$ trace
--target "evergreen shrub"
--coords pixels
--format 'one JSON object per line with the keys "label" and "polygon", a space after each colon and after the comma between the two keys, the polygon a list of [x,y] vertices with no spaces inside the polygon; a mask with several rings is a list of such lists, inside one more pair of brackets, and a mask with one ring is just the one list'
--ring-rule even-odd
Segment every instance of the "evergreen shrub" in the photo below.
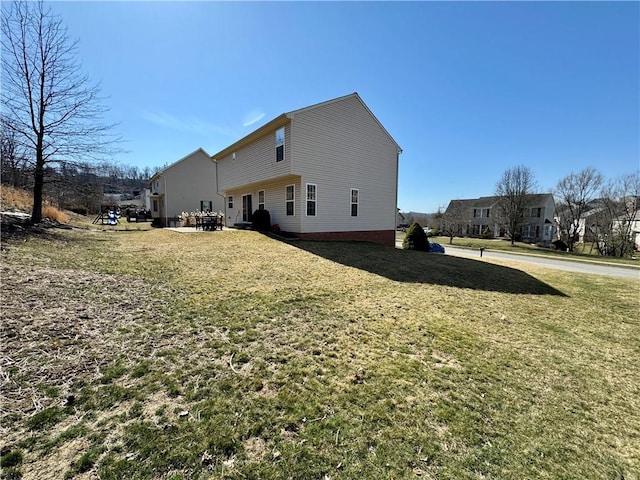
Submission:
{"label": "evergreen shrub", "polygon": [[424,251],[429,251],[429,244],[427,236],[422,227],[418,223],[414,223],[407,231],[405,237],[403,241],[403,249],[415,250]]}

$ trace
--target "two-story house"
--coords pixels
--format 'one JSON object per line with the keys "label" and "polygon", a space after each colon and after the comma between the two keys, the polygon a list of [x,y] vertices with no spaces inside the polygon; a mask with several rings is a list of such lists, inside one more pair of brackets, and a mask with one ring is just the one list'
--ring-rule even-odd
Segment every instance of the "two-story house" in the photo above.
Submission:
{"label": "two-story house", "polygon": [[178,219],[182,212],[207,211],[224,211],[224,197],[218,194],[216,185],[217,171],[215,162],[207,152],[200,148],[156,173],[149,181],[151,193],[149,199],[152,217],[157,224],[163,226],[179,225]]}
{"label": "two-story house", "polygon": [[395,236],[399,154],[403,151],[357,94],[348,95],[280,115],[246,136],[212,156],[217,164],[218,191],[225,197],[226,225],[249,223],[256,208],[269,210],[272,224],[277,224],[281,230],[293,233],[305,239],[365,240],[395,246]]}
{"label": "two-story house", "polygon": [[[445,223],[444,230],[452,231],[454,235],[477,237],[485,236],[492,237],[505,237],[507,233],[502,222],[498,196],[490,196],[474,199],[452,200],[445,211],[443,218]],[[519,233],[523,241],[534,243],[550,243],[554,238],[556,232],[555,221],[555,202],[552,194],[533,194],[528,196],[521,221]]]}

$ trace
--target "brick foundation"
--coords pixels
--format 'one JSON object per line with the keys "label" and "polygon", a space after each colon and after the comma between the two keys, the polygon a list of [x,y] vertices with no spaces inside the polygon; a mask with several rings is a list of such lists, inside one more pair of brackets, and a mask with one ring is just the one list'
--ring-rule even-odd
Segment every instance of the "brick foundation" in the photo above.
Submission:
{"label": "brick foundation", "polygon": [[305,240],[336,241],[364,241],[376,243],[391,247],[395,247],[395,230],[378,230],[376,231],[359,231],[335,232],[295,233],[299,238]]}

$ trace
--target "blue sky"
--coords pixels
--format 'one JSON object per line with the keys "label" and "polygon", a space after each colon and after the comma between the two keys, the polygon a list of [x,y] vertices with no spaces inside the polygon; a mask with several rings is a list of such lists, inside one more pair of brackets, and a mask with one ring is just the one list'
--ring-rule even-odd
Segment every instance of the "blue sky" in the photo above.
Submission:
{"label": "blue sky", "polygon": [[115,158],[120,164],[152,167],[172,163],[200,147],[212,155],[280,114],[356,91],[403,149],[400,159],[398,207],[403,211],[433,212],[453,199],[492,195],[500,175],[508,168],[524,164],[533,171],[542,191],[550,191],[561,177],[589,166],[599,169],[608,179],[640,169],[640,2],[264,2],[199,2],[49,2],[52,11],[62,17],[71,38],[78,39],[83,71],[100,86],[110,110],[107,120],[117,122],[127,153]]}

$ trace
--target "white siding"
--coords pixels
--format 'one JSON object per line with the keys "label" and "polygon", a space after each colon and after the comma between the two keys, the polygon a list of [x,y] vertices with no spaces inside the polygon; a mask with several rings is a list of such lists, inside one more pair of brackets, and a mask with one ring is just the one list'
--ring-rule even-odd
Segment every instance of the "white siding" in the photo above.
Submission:
{"label": "white siding", "polygon": [[[295,113],[292,120],[293,172],[302,176],[302,232],[326,232],[384,230],[395,230],[397,171],[397,147],[356,96],[351,96],[342,100]],[[317,184],[317,212],[315,217],[306,216],[306,207],[304,203],[307,183]],[[350,207],[350,192],[353,187],[359,190],[359,215],[352,218]]]}
{"label": "white siding", "polygon": [[280,177],[291,173],[291,129],[290,124],[285,126],[285,145],[284,160],[276,163],[276,155],[275,136],[276,128],[257,140],[235,152],[235,160],[232,153],[218,161],[218,187],[220,192],[227,192],[238,187],[262,182]]}

